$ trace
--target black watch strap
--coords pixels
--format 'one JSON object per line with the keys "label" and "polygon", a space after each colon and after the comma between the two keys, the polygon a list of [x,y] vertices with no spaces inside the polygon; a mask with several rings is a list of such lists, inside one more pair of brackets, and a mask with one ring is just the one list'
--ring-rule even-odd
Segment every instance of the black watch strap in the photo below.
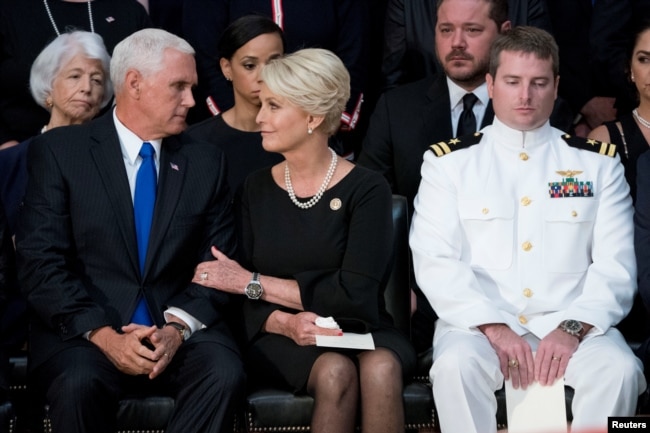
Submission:
{"label": "black watch strap", "polygon": [[165,326],[170,326],[176,329],[178,332],[183,342],[185,341],[185,334],[187,330],[187,328],[181,324],[177,322],[170,321],[170,322],[165,323],[164,327]]}

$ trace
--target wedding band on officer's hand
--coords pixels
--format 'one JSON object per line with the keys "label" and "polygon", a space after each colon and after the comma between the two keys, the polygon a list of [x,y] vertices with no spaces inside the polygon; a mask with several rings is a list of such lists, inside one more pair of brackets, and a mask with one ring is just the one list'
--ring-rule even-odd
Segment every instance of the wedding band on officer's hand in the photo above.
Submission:
{"label": "wedding band on officer's hand", "polygon": [[560,357],[554,356],[551,357],[552,361],[560,361]]}
{"label": "wedding band on officer's hand", "polygon": [[202,281],[206,281],[208,278],[208,272],[202,272],[200,275],[201,282]]}
{"label": "wedding band on officer's hand", "polygon": [[517,359],[510,359],[508,363],[509,367],[513,368],[517,368],[519,367],[519,363]]}

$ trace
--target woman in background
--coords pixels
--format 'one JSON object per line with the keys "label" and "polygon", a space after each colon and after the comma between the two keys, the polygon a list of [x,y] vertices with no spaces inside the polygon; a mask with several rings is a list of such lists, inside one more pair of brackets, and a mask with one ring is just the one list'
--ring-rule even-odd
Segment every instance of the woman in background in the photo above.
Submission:
{"label": "woman in background", "polygon": [[[50,113],[49,121],[42,127],[41,132],[62,126],[85,123],[95,117],[100,110],[108,104],[112,97],[113,91],[109,75],[110,56],[99,34],[83,31],[76,31],[69,33],[64,33],[57,37],[41,51],[33,63],[30,73],[30,91],[35,102]],[[0,151],[0,197],[5,209],[11,233],[14,233],[18,215],[18,208],[24,194],[27,182],[27,151],[32,137],[19,144]]]}
{"label": "woman in background", "polygon": [[607,122],[596,128],[589,134],[589,138],[605,142],[616,144],[618,152],[625,169],[625,176],[630,187],[630,193],[633,199],[636,200],[637,190],[637,161],[641,155],[649,149],[650,139],[650,21],[646,21],[635,35],[633,47],[628,57],[629,73],[629,79],[634,84],[638,100],[638,106],[630,112],[619,115],[616,121]]}
{"label": "woman in background", "polygon": [[234,106],[224,112],[188,128],[188,133],[198,139],[216,144],[226,153],[228,168],[228,180],[231,191],[236,191],[249,173],[260,168],[276,164],[283,159],[280,155],[263,150],[259,126],[255,120],[261,105],[259,97],[260,87],[260,70],[270,60],[281,56],[284,52],[284,43],[282,31],[272,20],[260,15],[247,15],[236,20],[226,28],[218,44],[218,50],[221,55],[220,66],[223,76],[231,83],[234,97]]}
{"label": "woman in background", "polygon": [[[328,139],[339,127],[341,114],[350,95],[349,73],[337,55],[323,49],[305,49],[272,61],[262,69],[261,109],[257,117],[266,150],[282,154],[286,161],[249,175],[243,187],[241,198],[241,265],[213,248],[216,260],[198,264],[192,282],[230,293],[248,296],[244,305],[248,343],[245,356],[251,383],[284,388],[298,393],[305,392],[314,398],[311,432],[335,431],[343,433],[355,431],[356,417],[360,411],[362,432],[399,432],[404,430],[403,378],[411,373],[415,364],[415,352],[408,339],[395,328],[383,302],[383,292],[388,274],[392,248],[392,201],[390,188],[382,176],[339,157],[328,145]],[[316,346],[316,335],[341,335],[342,331],[372,334],[376,350],[336,349]]]}

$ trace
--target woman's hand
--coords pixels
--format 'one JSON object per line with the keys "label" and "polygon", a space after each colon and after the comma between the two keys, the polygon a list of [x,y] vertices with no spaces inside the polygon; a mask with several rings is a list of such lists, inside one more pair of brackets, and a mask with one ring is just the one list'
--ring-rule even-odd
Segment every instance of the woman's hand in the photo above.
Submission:
{"label": "woman's hand", "polygon": [[243,294],[246,286],[250,280],[252,273],[242,267],[235,261],[230,259],[213,246],[211,251],[216,260],[203,262],[196,267],[192,282],[229,293],[238,294]]}
{"label": "woman's hand", "polygon": [[278,311],[272,313],[267,320],[265,328],[266,332],[275,333],[280,334],[292,339],[297,344],[303,346],[312,345],[316,345],[316,335],[342,336],[342,329],[330,329],[317,326],[315,322],[320,316],[312,312],[302,312],[295,314]]}

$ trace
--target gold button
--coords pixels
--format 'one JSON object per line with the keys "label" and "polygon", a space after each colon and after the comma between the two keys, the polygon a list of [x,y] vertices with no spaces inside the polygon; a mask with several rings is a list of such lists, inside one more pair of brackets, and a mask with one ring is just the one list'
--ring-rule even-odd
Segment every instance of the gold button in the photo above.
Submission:
{"label": "gold button", "polygon": [[531,202],[532,201],[529,197],[525,196],[520,201],[523,206],[528,206]]}
{"label": "gold button", "polygon": [[578,215],[578,214],[574,209],[571,213],[572,218],[573,217],[577,217]]}
{"label": "gold button", "polygon": [[522,244],[522,249],[525,251],[530,251],[532,248],[532,244],[529,242],[527,241]]}
{"label": "gold button", "polygon": [[484,208],[480,211],[485,215],[489,213],[489,209],[488,208]]}
{"label": "gold button", "polygon": [[527,318],[525,316],[521,315],[518,317],[519,323],[523,325],[527,324]]}
{"label": "gold button", "polygon": [[532,297],[533,295],[533,291],[529,288],[525,288],[523,291],[523,295],[528,298]]}
{"label": "gold button", "polygon": [[527,161],[529,159],[529,155],[528,157],[527,153],[523,152],[519,154],[519,158],[523,161]]}

